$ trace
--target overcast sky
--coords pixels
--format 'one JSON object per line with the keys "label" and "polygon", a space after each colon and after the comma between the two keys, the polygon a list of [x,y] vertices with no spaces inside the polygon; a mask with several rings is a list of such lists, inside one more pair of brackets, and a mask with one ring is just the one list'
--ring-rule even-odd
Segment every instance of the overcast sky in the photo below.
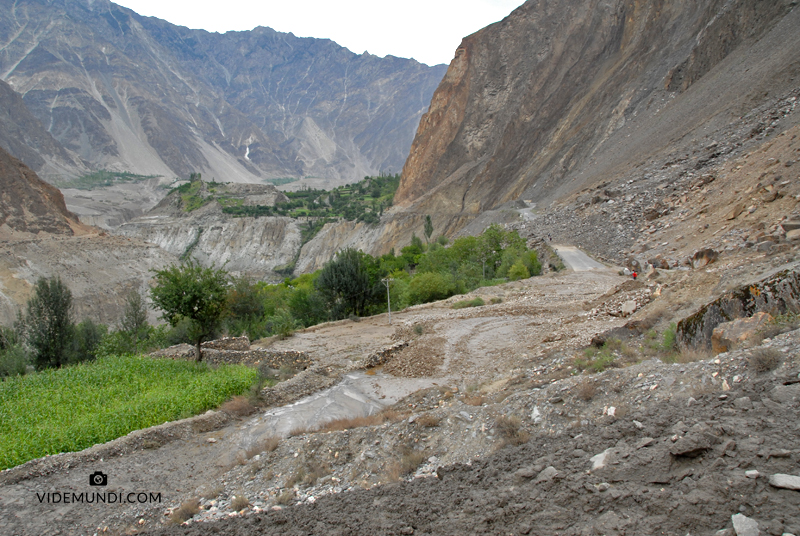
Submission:
{"label": "overcast sky", "polygon": [[301,37],[329,38],[356,53],[367,51],[378,56],[392,55],[407,58],[411,57],[425,64],[449,63],[462,38],[506,16],[515,8],[522,4],[524,0],[406,0],[400,1],[370,0],[140,0],[112,0],[142,15],[158,17],[174,24],[216,32],[250,30],[257,26],[265,26]]}

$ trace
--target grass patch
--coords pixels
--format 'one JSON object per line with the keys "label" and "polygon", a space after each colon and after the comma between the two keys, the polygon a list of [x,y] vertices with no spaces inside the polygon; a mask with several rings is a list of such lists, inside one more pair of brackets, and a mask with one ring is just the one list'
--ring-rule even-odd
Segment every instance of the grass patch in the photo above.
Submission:
{"label": "grass patch", "polygon": [[192,498],[183,502],[180,507],[173,511],[169,518],[171,523],[179,525],[190,519],[195,515],[200,512],[200,502],[198,498]]}
{"label": "grass patch", "polygon": [[589,347],[584,352],[584,358],[576,358],[574,365],[579,371],[587,370],[598,373],[614,365],[616,356],[611,346],[608,345],[610,341],[604,344],[602,348]]}
{"label": "grass patch", "polygon": [[476,307],[485,305],[484,301],[481,297],[477,297],[471,300],[466,300],[458,301],[453,304],[451,308],[454,309],[459,309],[471,307]]}
{"label": "grass patch", "polygon": [[216,407],[230,397],[247,391],[256,378],[258,372],[245,366],[223,366],[213,370],[207,364],[179,360],[155,359],[138,356],[109,356],[93,362],[6,379],[0,383],[0,469],[8,468],[45,455],[76,451],[123,436],[131,431],[198,414]]}
{"label": "grass patch", "polygon": [[220,407],[221,410],[229,414],[229,415],[241,417],[250,415],[256,411],[256,409],[248,398],[244,396],[234,396]]}
{"label": "grass patch", "polygon": [[244,491],[239,490],[232,498],[230,506],[233,511],[240,511],[248,507],[249,507],[250,503],[246,496]]}

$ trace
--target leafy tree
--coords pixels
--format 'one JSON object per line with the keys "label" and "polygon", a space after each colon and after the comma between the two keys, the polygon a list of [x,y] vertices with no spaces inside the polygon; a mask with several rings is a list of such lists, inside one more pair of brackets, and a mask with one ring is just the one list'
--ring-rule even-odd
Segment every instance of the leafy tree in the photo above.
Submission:
{"label": "leafy tree", "polygon": [[72,303],[72,294],[68,287],[57,276],[46,279],[41,277],[34,286],[33,296],[27,301],[27,310],[22,321],[22,326],[28,343],[33,349],[35,365],[39,369],[51,367],[59,368],[66,363],[67,350],[73,338]]}
{"label": "leafy tree", "polygon": [[147,321],[147,311],[144,297],[137,290],[132,290],[127,296],[123,316],[120,322],[120,332],[121,330],[134,346],[148,337],[150,327]]}
{"label": "leafy tree", "polygon": [[508,278],[512,281],[516,281],[522,279],[526,279],[530,277],[528,269],[523,262],[522,259],[518,259],[510,268],[508,272]]}
{"label": "leafy tree", "polygon": [[74,327],[73,335],[68,354],[68,363],[77,363],[85,361],[92,361],[97,357],[100,344],[107,333],[107,326],[96,323],[90,319],[86,319]]}
{"label": "leafy tree", "polygon": [[444,299],[455,293],[455,284],[452,277],[448,274],[429,272],[416,275],[410,282],[408,290],[410,303],[424,303]]}
{"label": "leafy tree", "polygon": [[151,289],[151,297],[155,306],[163,311],[162,318],[175,327],[185,318],[191,322],[189,332],[196,345],[196,358],[198,362],[202,360],[201,343],[213,334],[220,324],[225,310],[229,281],[228,273],[221,269],[201,267],[196,261],[191,260],[181,265],[172,265],[165,269],[155,271],[156,286]]}
{"label": "leafy tree", "polygon": [[370,278],[367,263],[365,259],[366,254],[352,248],[348,248],[339,252],[336,257],[324,265],[316,282],[316,286],[327,302],[334,318],[343,318],[352,313],[358,316],[363,314],[377,292]]}
{"label": "leafy tree", "polygon": [[12,329],[0,326],[0,378],[5,376],[24,375],[27,367],[30,363],[30,357],[23,346],[22,342],[16,331]]}
{"label": "leafy tree", "polygon": [[426,215],[425,220],[424,229],[424,233],[427,243],[430,243],[430,239],[434,230],[430,215]]}

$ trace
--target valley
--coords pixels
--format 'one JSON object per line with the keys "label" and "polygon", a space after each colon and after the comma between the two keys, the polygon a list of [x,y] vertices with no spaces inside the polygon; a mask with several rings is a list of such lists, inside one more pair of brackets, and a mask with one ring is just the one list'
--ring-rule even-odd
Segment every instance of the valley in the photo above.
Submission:
{"label": "valley", "polygon": [[[800,534],[800,67],[800,8],[791,0],[670,1],[527,0],[504,19],[464,38],[449,66],[429,66],[398,58],[354,54],[327,40],[302,38],[265,29],[217,34],[175,26],[102,0],[34,1],[0,6],[0,228],[0,325],[11,326],[38,278],[59,275],[73,291],[76,315],[116,326],[130,289],[146,295],[156,271],[188,259],[227,270],[263,300],[261,317],[244,327],[259,336],[207,342],[209,367],[241,362],[259,371],[253,391],[201,414],[159,424],[77,452],[55,453],[0,472],[0,533],[27,535],[450,534],[789,536]],[[350,249],[376,281],[369,298],[325,297],[313,274]],[[99,503],[51,501],[51,493],[97,493],[86,479],[98,470],[109,476],[104,493],[158,493],[158,501]],[[147,359],[192,359],[191,346],[155,350]],[[427,288],[411,290],[412,279],[429,275]]]}

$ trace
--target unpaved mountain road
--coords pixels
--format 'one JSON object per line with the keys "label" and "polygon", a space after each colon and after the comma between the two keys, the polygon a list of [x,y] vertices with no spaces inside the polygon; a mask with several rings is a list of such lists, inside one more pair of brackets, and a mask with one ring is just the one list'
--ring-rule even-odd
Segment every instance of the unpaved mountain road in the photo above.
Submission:
{"label": "unpaved mountain road", "polygon": [[571,246],[559,245],[553,245],[552,247],[562,259],[567,267],[577,272],[582,272],[594,270],[606,270],[606,266],[596,261],[577,248]]}

